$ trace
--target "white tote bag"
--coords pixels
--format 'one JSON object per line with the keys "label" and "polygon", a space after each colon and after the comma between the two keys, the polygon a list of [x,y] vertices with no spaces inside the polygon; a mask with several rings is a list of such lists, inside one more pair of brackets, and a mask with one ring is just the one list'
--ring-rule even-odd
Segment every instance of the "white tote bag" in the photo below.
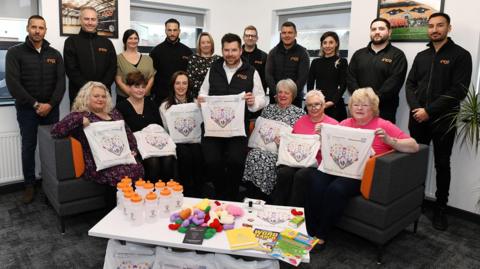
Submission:
{"label": "white tote bag", "polygon": [[249,138],[248,147],[255,148],[263,150],[274,153],[278,153],[278,147],[275,142],[276,138],[280,138],[282,134],[292,133],[292,127],[285,123],[280,121],[272,120],[261,117],[258,117],[255,123],[255,127],[252,133]]}
{"label": "white tote bag", "polygon": [[200,109],[196,103],[190,103],[186,104],[180,104],[171,106],[166,112],[165,116],[170,136],[175,143],[200,143],[201,139],[201,124],[203,121],[202,115]]}
{"label": "white tote bag", "polygon": [[125,124],[123,120],[116,121],[103,121],[91,123],[83,130],[87,139],[97,168],[96,171],[122,164],[136,164],[136,161],[131,152],[128,141],[125,128]]}
{"label": "white tote bag", "polygon": [[135,132],[134,134],[137,141],[137,146],[140,153],[143,159],[153,157],[171,156],[170,155],[176,156],[176,145],[166,131],[160,125],[156,124],[151,124],[146,127],[140,131]]}
{"label": "white tote bag", "polygon": [[276,165],[286,165],[286,166],[302,168],[307,167],[316,167],[317,163],[316,156],[320,147],[320,138],[318,135],[294,134],[288,133],[282,135],[280,140],[280,144],[278,154],[278,159]]}
{"label": "white tote bag", "polygon": [[244,119],[245,107],[245,100],[244,98],[245,92],[237,95],[213,96],[209,96],[205,97],[205,102],[201,103],[201,107],[205,130],[205,136],[210,137],[225,137],[246,136]]}
{"label": "white tote bag", "polygon": [[361,179],[363,174],[366,163],[371,154],[371,147],[375,136],[374,134],[374,130],[360,129],[334,125],[322,124],[321,130],[322,142],[321,150],[322,152],[322,161],[319,167],[319,170],[328,174],[357,179]]}

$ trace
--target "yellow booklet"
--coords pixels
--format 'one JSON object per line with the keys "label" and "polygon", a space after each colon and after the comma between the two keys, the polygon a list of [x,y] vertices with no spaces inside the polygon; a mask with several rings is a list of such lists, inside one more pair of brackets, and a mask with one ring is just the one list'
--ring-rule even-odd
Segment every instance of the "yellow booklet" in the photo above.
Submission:
{"label": "yellow booklet", "polygon": [[240,227],[242,228],[238,228],[226,231],[226,235],[230,246],[231,251],[232,250],[251,249],[259,247],[258,246],[258,241],[252,229],[247,227]]}

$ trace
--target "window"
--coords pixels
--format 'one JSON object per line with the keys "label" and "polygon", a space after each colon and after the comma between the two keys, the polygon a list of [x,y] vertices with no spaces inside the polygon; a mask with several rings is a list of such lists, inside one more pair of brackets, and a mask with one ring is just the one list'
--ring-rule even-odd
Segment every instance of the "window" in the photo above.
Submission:
{"label": "window", "polygon": [[323,33],[327,31],[333,31],[338,34],[340,41],[340,53],[342,57],[346,57],[348,53],[348,47],[350,27],[350,3],[342,3],[338,4],[324,5],[298,9],[279,10],[277,13],[279,21],[278,28],[280,30],[282,24],[288,20],[296,24],[297,30],[297,40],[299,44],[307,48],[310,57],[316,57],[319,55],[320,43],[320,38]]}
{"label": "window", "polygon": [[206,10],[172,5],[132,0],[130,12],[131,28],[136,30],[140,36],[140,40],[139,47],[140,51],[145,53],[150,51],[154,47],[166,39],[164,22],[170,18],[176,18],[180,23],[181,33],[180,38],[183,43],[193,49],[196,47],[196,41],[199,34],[203,31],[204,25],[204,19]]}
{"label": "window", "polygon": [[2,0],[0,4],[0,105],[9,105],[13,104],[13,100],[7,89],[5,79],[5,58],[8,48],[21,42],[23,42],[27,34],[26,31],[27,19],[33,14],[38,14],[39,8],[37,0],[26,1],[10,0]]}

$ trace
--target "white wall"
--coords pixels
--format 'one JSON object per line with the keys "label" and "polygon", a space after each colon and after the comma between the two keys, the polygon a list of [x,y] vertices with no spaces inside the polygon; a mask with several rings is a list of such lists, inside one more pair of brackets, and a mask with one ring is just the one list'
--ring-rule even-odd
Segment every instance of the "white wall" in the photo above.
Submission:
{"label": "white wall", "polygon": [[[350,2],[343,0],[278,0],[274,1],[246,0],[241,1],[235,0],[179,0],[173,1],[151,0],[154,2],[206,9],[207,13],[205,22],[206,28],[213,36],[216,44],[216,53],[220,54],[220,39],[226,32],[232,32],[241,35],[244,27],[249,24],[257,26],[259,37],[259,47],[267,51],[278,42],[278,32],[276,28],[276,11],[286,9],[316,6],[326,4]],[[480,157],[465,149],[460,149],[456,144],[452,157],[452,176],[450,205],[465,210],[474,212],[476,202],[480,196]],[[474,74],[477,74],[480,33],[480,25],[474,20],[480,7],[480,1],[472,0],[455,1],[451,0],[445,0],[445,12],[452,17],[452,39],[466,49],[472,54],[474,66]],[[352,8],[349,50],[350,56],[356,50],[366,45],[369,40],[369,23],[376,16],[378,0],[354,0],[350,3]],[[46,38],[51,42],[52,46],[63,52],[64,37],[59,37],[59,28],[58,1],[52,1],[42,0],[41,14],[46,18],[48,30]],[[0,108],[0,132],[12,131],[18,128],[15,118],[15,112],[13,108]],[[129,12],[130,0],[119,0],[119,36],[129,27]],[[393,44],[404,51],[410,66],[417,52],[425,48],[425,43],[396,43]],[[408,112],[403,89],[401,95],[400,107],[397,113],[398,123],[403,130],[407,130]],[[117,51],[121,51],[122,45],[120,39],[113,39]],[[63,116],[68,110],[68,104],[64,100],[61,111]],[[429,182],[434,176],[434,170],[432,166]],[[432,189],[427,189],[427,195],[433,196]]]}

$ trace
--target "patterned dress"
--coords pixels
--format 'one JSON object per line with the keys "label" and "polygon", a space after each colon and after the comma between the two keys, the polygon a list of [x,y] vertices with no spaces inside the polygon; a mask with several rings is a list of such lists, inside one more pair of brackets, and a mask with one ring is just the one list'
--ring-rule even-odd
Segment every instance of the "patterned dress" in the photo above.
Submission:
{"label": "patterned dress", "polygon": [[[243,179],[243,181],[249,181],[259,188],[264,193],[268,195],[272,192],[275,186],[277,177],[276,170],[276,164],[278,156],[277,154],[258,149],[251,149],[247,155]],[[280,121],[289,125],[289,126],[293,126],[298,119],[304,114],[303,110],[291,104],[287,109],[281,109],[277,104],[269,104],[262,112],[261,117],[272,120]]]}
{"label": "patterned dress", "polygon": [[210,68],[212,63],[221,57],[217,55],[213,55],[212,57],[204,57],[194,54],[189,57],[188,61],[187,70],[188,75],[192,83],[193,87],[192,86],[193,97],[197,97],[201,86],[207,73],[209,68]]}
{"label": "patterned dress", "polygon": [[[93,113],[85,112],[72,112],[64,118],[61,121],[54,125],[51,131],[53,137],[60,138],[71,136],[77,139],[82,144],[83,155],[85,166],[84,179],[90,179],[101,184],[107,184],[114,187],[125,175],[135,180],[144,176],[144,170],[142,164],[138,161],[139,154],[134,136],[126,124],[127,136],[130,148],[132,151],[136,152],[137,160],[137,164],[120,165],[96,171],[96,165],[86,136],[83,130],[83,117],[88,118],[90,122],[106,121]],[[113,121],[118,120],[123,120],[122,115],[115,109],[109,114]]]}

